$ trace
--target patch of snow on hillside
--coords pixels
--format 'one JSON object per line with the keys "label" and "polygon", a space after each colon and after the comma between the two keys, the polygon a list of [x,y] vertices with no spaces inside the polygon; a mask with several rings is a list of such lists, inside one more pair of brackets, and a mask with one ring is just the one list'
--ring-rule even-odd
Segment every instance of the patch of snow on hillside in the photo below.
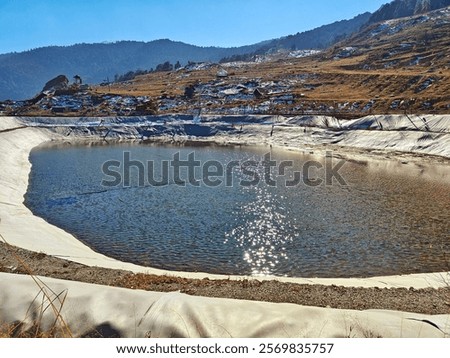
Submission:
{"label": "patch of snow on hillside", "polygon": [[316,50],[299,50],[295,51],[291,51],[289,54],[289,57],[297,58],[301,58],[311,56],[319,53],[322,51]]}
{"label": "patch of snow on hillside", "polygon": [[419,85],[416,90],[416,93],[421,92],[431,87],[435,80],[432,78],[427,78],[424,82]]}

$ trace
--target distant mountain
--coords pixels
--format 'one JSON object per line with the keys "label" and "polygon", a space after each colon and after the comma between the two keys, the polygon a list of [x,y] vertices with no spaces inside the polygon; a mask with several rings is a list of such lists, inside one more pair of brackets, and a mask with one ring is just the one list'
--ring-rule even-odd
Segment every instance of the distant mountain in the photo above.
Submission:
{"label": "distant mountain", "polygon": [[173,63],[179,62],[185,65],[188,61],[201,62],[207,61],[218,62],[221,58],[250,54],[272,52],[281,49],[323,49],[357,31],[370,17],[370,13],[366,13],[349,20],[344,20],[309,31],[252,45],[234,48],[200,47],[166,39],[148,42],[122,41],[114,43],[90,44],[79,44],[65,47],[55,46],[40,48],[18,53],[12,53],[0,55],[0,100],[9,99],[27,99],[37,94],[48,80],[62,74],[66,75],[70,79],[75,75],[80,75],[84,83],[99,83],[107,79],[113,80],[115,75],[137,70],[149,70],[166,61]]}
{"label": "distant mountain", "polygon": [[137,69],[148,70],[166,61],[186,63],[190,61],[217,61],[226,56],[249,53],[257,50],[261,46],[257,45],[234,48],[199,47],[169,40],[158,40],[149,42],[123,41],[114,43],[102,44],[81,44],[65,47],[56,46],[40,48],[24,52],[0,55],[0,99],[21,99],[30,98],[40,91],[45,83],[50,79],[58,75],[63,74],[71,78],[75,75],[80,75],[84,83],[99,83],[108,78],[112,80],[116,74],[122,74],[128,71]]}
{"label": "distant mountain", "polygon": [[393,19],[421,14],[448,6],[450,6],[450,0],[395,0],[390,3],[384,5],[369,18],[369,23],[373,23]]}
{"label": "distant mountain", "polygon": [[361,27],[367,23],[371,16],[370,11],[348,20],[337,21],[331,24],[322,26],[312,30],[304,32],[274,40],[268,43],[266,47],[273,49],[290,49],[294,50],[313,49],[323,49],[348,36],[358,31]]}

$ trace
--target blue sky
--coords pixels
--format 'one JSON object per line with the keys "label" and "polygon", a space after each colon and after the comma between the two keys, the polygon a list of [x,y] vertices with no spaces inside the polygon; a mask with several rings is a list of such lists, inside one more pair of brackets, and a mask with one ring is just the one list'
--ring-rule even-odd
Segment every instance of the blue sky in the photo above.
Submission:
{"label": "blue sky", "polygon": [[351,18],[365,11],[374,11],[390,0],[206,0],[0,0],[0,53],[25,50],[50,45],[67,45],[78,43],[110,42],[120,40],[130,40],[149,41],[162,38],[167,38],[201,46],[238,46],[297,33],[339,20]]}

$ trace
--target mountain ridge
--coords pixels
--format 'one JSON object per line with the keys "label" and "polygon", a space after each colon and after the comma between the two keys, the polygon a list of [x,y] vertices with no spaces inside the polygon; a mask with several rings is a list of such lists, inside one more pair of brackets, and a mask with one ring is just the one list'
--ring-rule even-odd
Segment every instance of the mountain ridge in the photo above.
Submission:
{"label": "mountain ridge", "polygon": [[356,118],[372,114],[409,114],[426,126],[421,115],[432,114],[448,114],[450,109],[450,6],[429,13],[380,22],[366,26],[358,32],[323,51],[284,51],[257,56],[251,61],[231,61],[224,63],[192,63],[183,67],[151,72],[141,72],[110,84],[86,87],[80,83],[67,86],[68,78],[62,77],[66,88],[42,93],[29,101],[0,103],[0,109],[5,115],[22,116],[66,116],[91,117],[166,114],[180,113],[189,115],[208,114],[214,115],[249,114],[266,114],[292,116],[299,115],[325,115],[343,119]]}
{"label": "mountain ridge", "polygon": [[450,5],[450,0],[395,0],[380,7],[380,9],[373,13],[369,20],[369,24],[378,22],[421,14],[442,8]]}
{"label": "mountain ridge", "polygon": [[218,62],[223,58],[234,56],[263,53],[289,47],[295,44],[297,48],[324,48],[358,30],[365,20],[369,18],[369,13],[365,13],[348,20],[341,20],[318,28],[282,38],[269,40],[251,45],[227,48],[215,47],[201,47],[167,39],[160,39],[147,42],[139,41],[120,41],[112,43],[84,44],[77,44],[69,46],[49,46],[16,53],[0,54],[0,100],[9,99],[16,100],[30,98],[40,91],[42,87],[49,79],[61,74],[69,76],[79,75],[88,83],[98,83],[119,74],[137,70],[148,70],[155,67],[159,64],[168,61],[172,63],[179,61],[185,65],[188,61],[199,62]]}
{"label": "mountain ridge", "polygon": [[339,42],[349,38],[360,30],[381,22],[422,13],[450,5],[450,0],[393,0],[372,14],[368,12],[359,15],[349,20],[342,20],[307,31],[246,46],[225,48],[212,46],[203,47],[166,39],[160,39],[146,42],[129,40],[106,43],[87,44],[81,43],[68,46],[49,46],[16,53],[0,54],[0,100],[10,99],[19,100],[30,98],[37,94],[48,80],[63,73],[70,78],[75,75],[80,75],[84,83],[101,83],[131,71],[148,70],[166,62],[186,64],[190,61],[195,62],[218,62],[223,59],[233,60],[250,58],[255,55],[273,53],[282,50],[325,49]]}

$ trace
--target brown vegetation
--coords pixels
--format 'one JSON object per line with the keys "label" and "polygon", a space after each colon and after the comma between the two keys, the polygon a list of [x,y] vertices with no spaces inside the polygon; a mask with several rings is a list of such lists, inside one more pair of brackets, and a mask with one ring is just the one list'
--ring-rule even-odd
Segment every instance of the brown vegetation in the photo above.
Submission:
{"label": "brown vegetation", "polygon": [[[258,78],[261,82],[274,81],[292,81],[292,91],[295,101],[290,105],[281,105],[274,111],[297,114],[302,112],[299,108],[327,108],[332,107],[337,111],[346,103],[360,103],[360,115],[365,104],[371,101],[375,102],[365,112],[377,114],[413,112],[420,113],[450,113],[450,23],[435,21],[419,22],[409,26],[407,20],[401,19],[393,22],[392,29],[378,30],[379,24],[375,24],[347,40],[326,51],[314,56],[296,59],[281,55],[272,57],[271,61],[260,63],[243,63],[228,69],[229,77],[220,80],[228,84],[237,84]],[[216,81],[216,74],[220,65],[214,65],[206,69],[194,71],[181,70],[177,71],[152,73],[137,77],[131,81],[113,84],[108,91],[103,87],[96,87],[94,92],[101,93],[109,92],[124,95],[145,95],[154,98],[183,96],[186,87],[197,84],[204,84]],[[255,100],[251,102],[221,104],[224,108],[241,104],[253,105],[265,99]],[[191,106],[202,106],[193,100]],[[352,50],[346,54],[345,49],[351,46]],[[178,112],[186,109],[179,106]]]}

